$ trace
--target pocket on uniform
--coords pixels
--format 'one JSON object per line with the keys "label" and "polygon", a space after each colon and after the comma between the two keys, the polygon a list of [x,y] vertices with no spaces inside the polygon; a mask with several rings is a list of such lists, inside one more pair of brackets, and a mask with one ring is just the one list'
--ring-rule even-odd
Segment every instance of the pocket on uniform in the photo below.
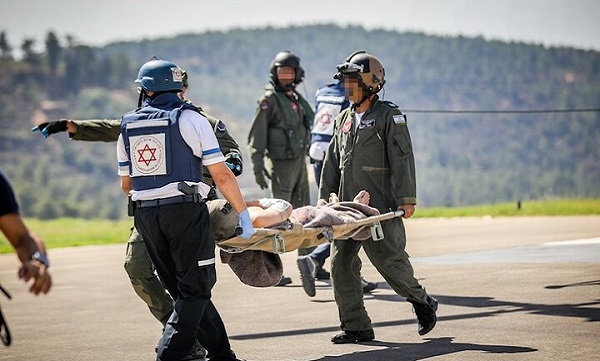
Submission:
{"label": "pocket on uniform", "polygon": [[284,129],[278,128],[270,128],[269,130],[267,142],[267,148],[269,153],[269,157],[276,160],[283,159],[287,159],[287,152],[288,138],[286,134]]}
{"label": "pocket on uniform", "polygon": [[409,155],[411,152],[411,147],[410,142],[403,133],[399,132],[393,135],[394,143],[400,148],[402,156],[403,155]]}

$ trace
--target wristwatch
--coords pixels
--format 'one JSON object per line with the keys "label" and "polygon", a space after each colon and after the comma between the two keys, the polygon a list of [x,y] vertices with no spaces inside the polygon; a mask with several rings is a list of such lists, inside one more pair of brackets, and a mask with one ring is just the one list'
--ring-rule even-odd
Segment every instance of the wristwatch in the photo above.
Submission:
{"label": "wristwatch", "polygon": [[45,265],[47,269],[48,267],[49,269],[50,264],[48,259],[46,255],[37,251],[31,256],[31,260],[33,261],[37,261]]}

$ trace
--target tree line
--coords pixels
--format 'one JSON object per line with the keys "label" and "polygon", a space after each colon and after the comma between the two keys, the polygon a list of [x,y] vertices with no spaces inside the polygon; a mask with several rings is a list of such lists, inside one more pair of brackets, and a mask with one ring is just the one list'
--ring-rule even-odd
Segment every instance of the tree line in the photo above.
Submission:
{"label": "tree line", "polygon": [[[386,84],[381,96],[406,110],[416,156],[418,197],[421,206],[451,206],[561,197],[600,197],[600,115],[597,111],[553,113],[501,113],[510,110],[600,108],[600,53],[564,47],[546,47],[535,44],[488,41],[482,38],[445,37],[329,25],[281,28],[235,29],[228,31],[181,35],[177,37],[113,43],[99,48],[80,44],[71,36],[60,39],[50,31],[44,40],[45,49],[36,54],[33,38],[21,43],[22,58],[16,59],[3,31],[0,35],[0,166],[14,180],[26,215],[52,219],[59,216],[118,218],[125,215],[124,198],[117,186],[114,144],[97,144],[68,141],[64,133],[45,140],[30,131],[31,126],[41,121],[64,118],[118,118],[136,105],[137,96],[133,82],[140,65],[154,56],[174,61],[189,71],[190,77],[189,99],[224,120],[245,153],[247,132],[264,85],[269,81],[269,62],[278,51],[288,48],[300,56],[307,78],[298,88],[311,103],[317,87],[332,81],[335,66],[354,50],[365,49],[378,56],[386,69]],[[238,180],[249,197],[267,195],[256,190],[251,172],[247,172]],[[495,110],[488,113],[422,113],[409,110]],[[311,184],[313,197],[316,193],[316,184]],[[250,166],[247,156],[244,162],[247,170]]]}

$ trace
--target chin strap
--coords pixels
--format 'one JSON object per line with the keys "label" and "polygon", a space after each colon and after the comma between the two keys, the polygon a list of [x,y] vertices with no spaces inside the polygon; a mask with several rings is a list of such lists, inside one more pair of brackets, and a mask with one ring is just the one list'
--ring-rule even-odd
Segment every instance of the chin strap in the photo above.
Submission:
{"label": "chin strap", "polygon": [[352,109],[354,110],[367,100],[370,96],[370,94],[365,94],[359,102],[352,105]]}
{"label": "chin strap", "polygon": [[145,100],[145,91],[142,89],[141,89],[139,94],[138,101],[138,108],[141,108],[144,100]]}
{"label": "chin strap", "polygon": [[373,101],[377,100],[378,98],[378,96],[374,93],[366,93],[358,103],[356,103],[352,104],[351,108],[352,110],[356,110],[359,106],[372,96],[374,95]]}
{"label": "chin strap", "polygon": [[272,83],[276,91],[281,91],[285,92],[296,89],[295,88],[296,84],[292,82],[287,85],[282,85],[279,81],[275,81],[277,82]]}
{"label": "chin strap", "polygon": [[[354,110],[372,96],[375,95],[376,98],[374,98],[375,100],[379,98],[376,94],[377,92],[373,92],[369,87],[364,84],[361,77],[358,77],[359,84],[362,89],[364,93],[364,94],[362,98],[359,102],[352,105],[352,109]],[[382,88],[384,83],[382,83],[380,88],[378,88],[378,91]]]}

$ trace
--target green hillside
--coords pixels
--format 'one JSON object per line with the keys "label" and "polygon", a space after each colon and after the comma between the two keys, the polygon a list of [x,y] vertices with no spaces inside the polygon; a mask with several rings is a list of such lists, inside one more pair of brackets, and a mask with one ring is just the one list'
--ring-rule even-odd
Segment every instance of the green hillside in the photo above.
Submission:
{"label": "green hillside", "polygon": [[[554,198],[600,198],[600,113],[596,111],[566,112],[503,113],[497,111],[516,110],[597,109],[600,105],[600,52],[485,40],[481,38],[445,37],[329,25],[257,29],[182,35],[171,38],[115,43],[98,49],[48,36],[44,53],[26,52],[23,59],[15,61],[0,43],[0,166],[13,179],[27,215],[42,218],[65,216],[117,218],[124,216],[125,203],[118,187],[114,145],[71,142],[64,133],[45,140],[29,131],[33,124],[45,119],[74,118],[117,118],[136,104],[137,96],[132,82],[140,65],[152,56],[173,60],[189,71],[191,83],[189,98],[223,119],[245,152],[247,132],[259,97],[268,79],[269,64],[274,54],[283,49],[290,49],[301,57],[307,77],[299,89],[311,102],[317,87],[330,81],[336,65],[354,50],[364,49],[376,54],[385,65],[387,82],[381,96],[397,104],[407,112],[416,155],[419,205],[430,207],[474,205]],[[249,171],[239,179],[248,198],[266,195],[258,190]],[[495,112],[449,113],[427,113],[422,110],[491,110]]]}

